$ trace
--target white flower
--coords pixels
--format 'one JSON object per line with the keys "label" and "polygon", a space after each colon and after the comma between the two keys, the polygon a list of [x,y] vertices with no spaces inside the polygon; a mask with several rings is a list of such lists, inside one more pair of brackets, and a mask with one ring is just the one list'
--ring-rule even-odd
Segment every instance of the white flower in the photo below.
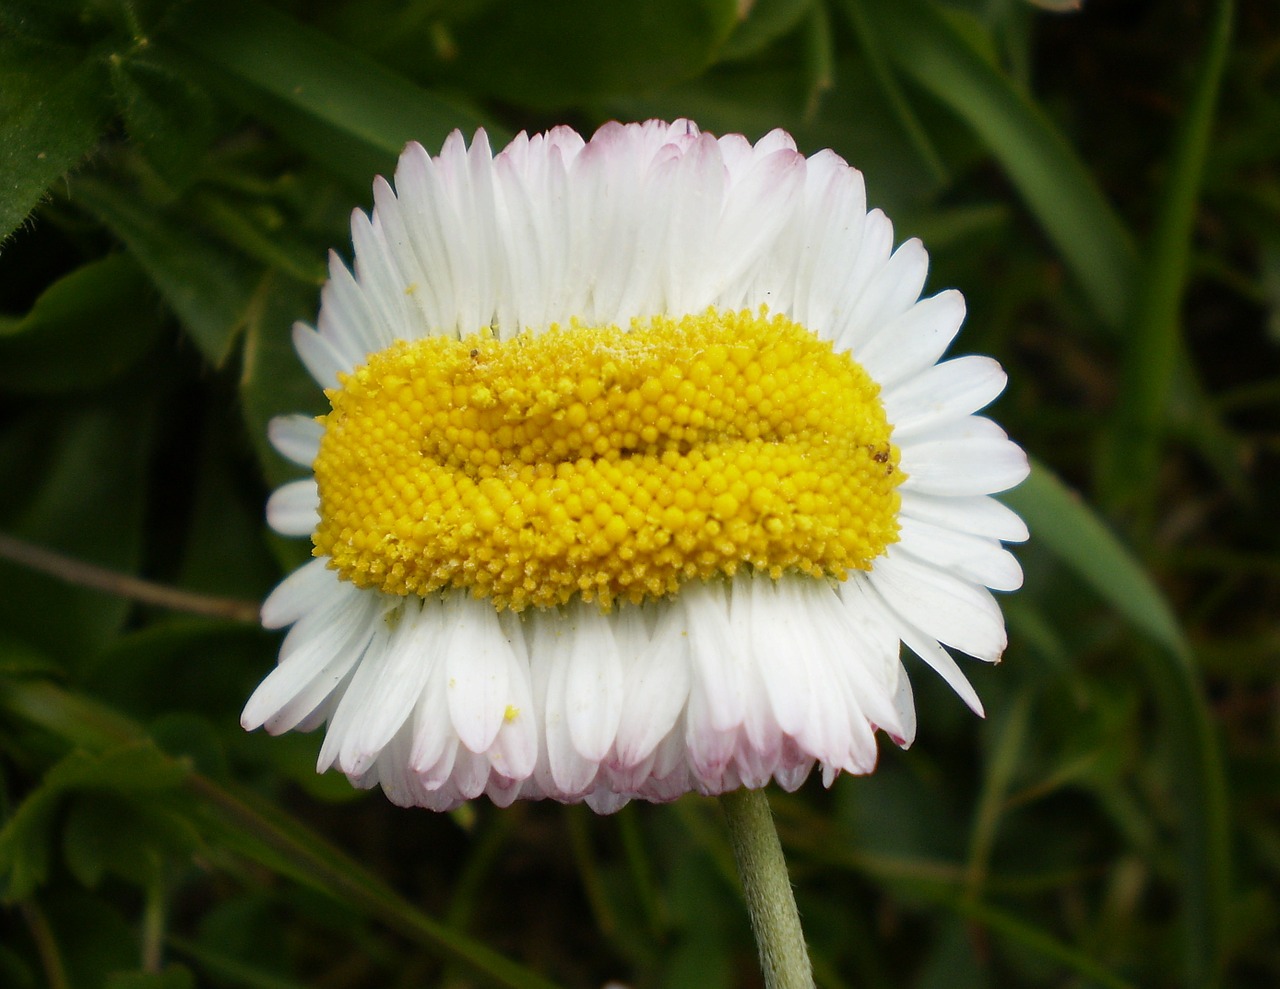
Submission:
{"label": "white flower", "polygon": [[381,786],[393,802],[445,810],[485,792],[497,804],[542,796],[612,811],[633,797],[658,801],[775,781],[793,790],[819,762],[825,779],[875,768],[877,728],[905,747],[915,736],[914,704],[899,652],[903,642],[980,714],[980,702],[946,647],[994,663],[1007,644],[1003,620],[991,590],[1016,590],[1023,574],[1001,542],[1027,538],[1021,519],[990,497],[1026,477],[1027,458],[992,421],[974,414],[1003,390],[1005,373],[988,357],[941,358],[964,318],[964,299],[955,290],[920,299],[929,259],[916,239],[894,249],[891,223],[878,209],[867,212],[862,175],[830,151],[805,159],[781,130],[757,141],[703,134],[690,122],[604,125],[587,143],[567,127],[516,140],[494,157],[482,131],[469,148],[455,131],[437,158],[410,144],[391,184],[377,179],[373,214],[353,216],[354,274],[334,256],[316,328],[295,326],[297,353],[335,407],[322,421],[287,416],[270,425],[275,448],[317,476],[282,486],[268,502],[268,521],[281,534],[314,537],[319,557],[289,576],[262,606],[265,626],[289,629],[276,668],[249,700],[242,723],[274,733],[328,724],[318,769],[336,766],[359,787]]}

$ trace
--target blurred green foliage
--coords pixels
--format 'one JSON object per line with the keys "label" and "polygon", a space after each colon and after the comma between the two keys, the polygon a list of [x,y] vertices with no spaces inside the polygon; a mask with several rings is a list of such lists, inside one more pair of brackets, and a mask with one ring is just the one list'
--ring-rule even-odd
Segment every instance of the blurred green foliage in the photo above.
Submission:
{"label": "blurred green foliage", "polygon": [[[292,470],[264,444],[271,415],[316,409],[318,396],[291,353],[290,322],[314,317],[327,248],[347,254],[349,209],[370,206],[372,175],[390,172],[405,140],[436,148],[451,129],[485,126],[495,146],[519,129],[685,114],[714,132],[790,129],[807,152],[830,146],[866,172],[870,200],[931,249],[934,287],[962,287],[971,313],[960,349],[997,354],[1012,381],[995,414],[1038,461],[1032,479],[1009,498],[1031,523],[1026,589],[1007,601],[1012,645],[1000,670],[968,668],[989,710],[981,724],[924,671],[915,677],[922,732],[912,751],[885,750],[877,774],[774,798],[821,984],[828,987],[1273,986],[1280,983],[1280,534],[1274,521],[1280,429],[1280,11],[1270,2],[1091,0],[1078,12],[1048,13],[1020,0],[579,0],[537,5],[519,1],[20,0],[0,3],[0,918],[0,984],[16,987],[585,986],[720,988],[756,984],[754,953],[715,805],[697,798],[598,818],[581,808],[477,805],[452,815],[405,811],[312,772],[315,738],[243,735],[237,711],[274,659],[278,642],[242,616],[306,550],[265,532],[262,500]],[[112,594],[55,561],[68,582],[31,567],[30,544],[177,592],[165,609],[145,593]]]}

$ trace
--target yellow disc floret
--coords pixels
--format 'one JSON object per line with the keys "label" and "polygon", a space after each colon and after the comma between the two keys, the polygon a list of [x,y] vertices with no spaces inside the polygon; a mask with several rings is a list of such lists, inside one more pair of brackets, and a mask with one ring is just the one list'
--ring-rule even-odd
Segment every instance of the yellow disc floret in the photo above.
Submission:
{"label": "yellow disc floret", "polygon": [[343,579],[392,594],[424,596],[445,588],[467,588],[501,608],[562,605],[576,595],[603,606],[673,593],[683,581],[733,574],[743,564],[777,578],[787,571],[843,579],[852,569],[866,569],[897,537],[898,485],[903,478],[875,383],[851,357],[784,316],[711,310],[700,315],[636,319],[628,329],[571,325],[501,341],[483,333],[460,340],[438,336],[393,344],[327,391],[332,406],[314,467],[320,494],[320,522],[314,535],[315,555],[326,556]]}

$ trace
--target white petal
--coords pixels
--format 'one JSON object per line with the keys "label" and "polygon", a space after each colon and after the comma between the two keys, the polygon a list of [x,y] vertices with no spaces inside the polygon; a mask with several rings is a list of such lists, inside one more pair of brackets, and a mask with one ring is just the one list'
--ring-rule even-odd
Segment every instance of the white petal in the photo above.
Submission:
{"label": "white petal", "polygon": [[451,626],[444,620],[442,604],[437,604],[442,637],[434,653],[436,662],[425,664],[424,680],[412,714],[413,736],[409,759],[410,766],[430,788],[438,788],[451,771],[459,742],[449,714],[447,679],[444,659],[449,654]]}
{"label": "white petal", "polygon": [[574,743],[570,732],[567,693],[568,674],[575,639],[569,619],[554,613],[538,617],[533,622],[534,635],[530,645],[530,655],[535,691],[535,710],[540,706],[547,760],[546,767],[547,775],[543,782],[547,795],[575,799],[585,792],[599,770],[599,763],[585,757]]}
{"label": "white petal", "polygon": [[934,366],[881,394],[888,421],[893,425],[893,442],[901,444],[908,439],[939,424],[962,418],[983,408],[996,398],[1004,388],[1007,378],[999,363],[989,358],[977,356],[968,356],[950,360]]}
{"label": "white petal", "polygon": [[667,606],[648,648],[634,657],[623,656],[625,672],[623,691],[625,701],[621,710],[615,745],[615,758],[620,767],[634,767],[649,757],[659,743],[672,729],[686,703],[691,685],[690,645],[684,609]]}
{"label": "white petal", "polygon": [[318,512],[319,500],[318,490],[314,479],[309,478],[285,484],[275,490],[268,500],[266,512],[268,524],[281,535],[307,536],[314,532],[320,520]]}
{"label": "white petal", "polygon": [[962,294],[954,290],[948,290],[919,301],[909,310],[882,327],[863,345],[853,349],[853,356],[886,391],[935,363],[956,335],[965,316],[965,305]]}
{"label": "white petal", "polygon": [[511,649],[507,654],[509,663],[507,674],[509,698],[502,725],[489,755],[495,772],[509,779],[523,781],[533,773],[538,756],[538,729],[528,657],[517,617],[503,623]]}
{"label": "white petal", "polygon": [[436,164],[419,144],[410,142],[400,159],[395,174],[395,186],[406,236],[413,245],[420,269],[415,279],[406,287],[421,313],[424,333],[456,335],[458,321],[455,283],[448,239],[452,231],[456,211],[449,202]]}
{"label": "white petal", "polygon": [[510,701],[510,668],[512,660],[512,648],[493,608],[487,601],[477,600],[461,590],[445,596],[445,620],[451,628],[448,654],[445,659],[448,704],[451,721],[463,745],[473,753],[484,753],[493,743],[504,721]]}
{"label": "white petal", "polygon": [[700,312],[714,300],[715,286],[711,267],[706,262],[711,255],[713,239],[724,196],[725,172],[718,143],[708,134],[693,141],[676,166],[676,175],[670,192],[671,200],[663,206],[668,218],[664,277],[667,311],[679,313]]}
{"label": "white petal", "polygon": [[604,787],[598,787],[584,796],[584,802],[596,813],[600,815],[610,815],[615,813],[627,804],[631,800],[629,795],[614,793]]}
{"label": "white petal", "polygon": [[[355,253],[355,272],[361,299],[369,314],[363,324],[363,340],[369,352],[379,351],[389,346],[397,339],[412,338],[420,334],[414,330],[417,321],[412,311],[409,291],[416,279],[404,270],[406,266],[413,266],[413,259],[396,251],[386,236],[383,215],[377,211],[370,217],[357,210],[352,217],[352,240]],[[376,200],[379,188],[384,189],[383,202],[392,194],[384,179],[374,182]],[[333,284],[342,285],[346,279],[338,278]]]}
{"label": "white petal", "polygon": [[821,731],[818,744],[808,746],[808,752],[827,765],[858,773],[870,772],[875,766],[877,750],[870,722],[895,727],[890,683],[869,676],[856,651],[866,646],[835,591],[826,582],[798,578],[782,581],[784,594],[792,600],[797,642],[805,646],[812,679],[824,686],[814,691],[810,722]]}
{"label": "white petal", "polygon": [[282,456],[303,467],[311,467],[319,451],[320,443],[324,430],[322,424],[312,417],[301,415],[275,416],[268,424],[268,438],[272,445]]}
{"label": "white petal", "polygon": [[327,340],[315,330],[303,323],[296,323],[293,328],[292,339],[295,350],[303,364],[316,382],[323,388],[334,388],[339,386],[339,374],[349,372],[359,361],[349,361]]}
{"label": "white petal", "polygon": [[[907,672],[903,667],[899,673],[897,690],[894,699],[895,707],[897,711],[901,728],[901,735],[893,738],[895,742],[904,749],[909,748],[914,741],[917,729],[917,719],[912,690]],[[981,715],[981,704],[975,710]]]}
{"label": "white petal", "polygon": [[489,778],[490,769],[488,760],[485,755],[472,752],[464,747],[459,747],[453,770],[450,776],[448,786],[454,789],[462,800],[470,800],[480,795],[484,790]]}
{"label": "white petal", "polygon": [[997,493],[1015,487],[1029,475],[1029,463],[1024,451],[1009,440],[1003,430],[986,418],[970,415],[957,424],[930,431],[927,435],[902,446],[900,467],[908,475],[902,490],[949,496],[966,496]]}
{"label": "white petal", "polygon": [[[367,705],[366,700],[375,691],[391,653],[392,633],[384,628],[374,633],[368,646],[354,668],[331,720],[317,760],[317,772],[323,773],[337,761],[340,771],[355,776],[368,772],[378,752],[360,751],[352,738],[365,721],[376,719],[379,715]],[[344,750],[350,757],[346,760],[339,759]]]}
{"label": "white petal", "polygon": [[960,579],[890,548],[885,555],[877,559],[868,579],[893,610],[903,619],[941,642],[988,662],[998,661],[1007,643],[1003,619],[998,606],[987,589]]}
{"label": "white petal", "polygon": [[[390,636],[387,653],[377,677],[370,677],[362,703],[364,710],[343,741],[338,761],[344,772],[357,772],[381,751],[409,720],[415,706],[420,698],[430,671],[438,661],[440,646],[446,642],[447,632],[436,601],[406,603]],[[407,763],[412,735],[410,731],[406,735],[404,757]],[[363,665],[356,678],[364,673]],[[353,678],[352,690],[357,686]]]}
{"label": "white petal", "polygon": [[928,273],[928,256],[919,240],[914,238],[903,243],[874,275],[843,314],[842,336],[857,341],[870,341],[863,344],[863,351],[873,345],[878,328],[893,325],[893,321],[908,311],[918,299]]}
{"label": "white petal", "polygon": [[763,679],[772,711],[781,729],[789,735],[796,735],[803,730],[809,709],[809,693],[812,688],[808,681],[808,670],[792,650],[792,633],[790,619],[779,597],[775,582],[768,579],[757,579],[750,582],[750,621],[752,632],[749,646],[755,658],[755,664]]}
{"label": "white petal", "polygon": [[[983,706],[972,686],[948,651],[933,637],[899,616],[895,622],[895,630],[903,643],[945,680],[973,712],[984,717]],[[886,599],[879,594],[879,587],[867,580],[863,588],[869,600],[878,600],[885,614],[892,614]],[[908,743],[913,739],[915,717],[912,711],[909,724],[903,723],[904,732],[909,732],[905,739]],[[910,701],[910,688],[908,684],[906,697],[900,696],[894,700],[900,705]],[[903,675],[899,682],[905,682],[907,678]]]}
{"label": "white petal", "polygon": [[1003,504],[988,496],[951,497],[935,496],[904,489],[901,493],[901,516],[918,519],[961,532],[998,539],[1007,542],[1022,542],[1028,538],[1028,531],[1021,517]]}
{"label": "white petal", "polygon": [[635,610],[606,616],[594,605],[586,605],[579,602],[569,608],[570,628],[562,713],[567,722],[569,734],[575,749],[586,760],[598,763],[608,753],[615,739],[623,705],[623,687],[622,664],[613,627],[623,621],[635,622],[640,620]]}
{"label": "white petal", "polygon": [[780,280],[780,290],[795,294],[791,314],[797,321],[834,340],[838,350],[848,350],[856,343],[851,332],[847,340],[840,335],[842,321],[851,309],[858,287],[848,285],[850,273],[857,260],[867,249],[873,254],[877,245],[864,243],[864,232],[867,222],[865,188],[861,173],[848,167],[839,157],[830,152],[821,152],[807,161],[805,204],[802,220],[793,233],[798,243],[779,245],[788,260],[794,255],[794,288],[785,280]]}
{"label": "white petal", "polygon": [[736,744],[736,731],[719,731],[714,725],[708,701],[708,685],[695,678],[692,684],[685,714],[685,743],[689,768],[696,777],[700,792],[713,794],[723,791],[722,777],[733,755]]}
{"label": "white petal", "polygon": [[753,750],[749,757],[740,751],[743,759],[760,772],[771,775],[779,757],[782,743],[782,731],[773,712],[766,681],[760,664],[770,659],[750,647],[754,637],[751,606],[752,596],[751,583],[758,578],[744,569],[735,574],[732,586],[730,614],[730,633],[742,658],[742,688],[744,696],[743,733],[745,744]]}
{"label": "white petal", "polygon": [[984,716],[983,706],[975,691],[949,652],[939,643],[929,635],[911,625],[904,625],[902,629],[904,643],[920,658],[944,679],[976,715]]}
{"label": "white petal", "polygon": [[503,808],[509,807],[528,790],[523,779],[512,779],[495,774],[490,777],[485,793],[496,807]]}
{"label": "white petal", "polygon": [[605,124],[575,159],[570,180],[584,192],[571,200],[573,230],[581,242],[576,258],[591,271],[583,271],[576,276],[590,286],[590,310],[605,321],[616,310],[627,289],[638,239],[636,234],[644,204],[636,194],[642,178],[642,163],[634,155],[618,154],[617,150],[625,140],[622,125]]}
{"label": "white petal", "polygon": [[352,212],[352,233],[357,255],[354,273],[342,263],[335,253],[330,256],[330,277],[321,294],[321,307],[316,328],[347,360],[347,369],[364,362],[368,355],[387,345],[392,338],[393,327],[388,325],[389,311],[387,302],[381,302],[361,284],[360,270],[373,264],[373,258],[362,259],[359,252],[369,227],[369,218],[358,209]]}
{"label": "white petal", "polygon": [[805,175],[805,158],[792,149],[779,149],[757,160],[737,178],[725,198],[712,249],[719,281],[709,289],[717,297],[747,275],[761,260],[783,227],[796,213],[803,191]]}
{"label": "white petal", "polygon": [[300,567],[282,581],[271,593],[261,607],[261,623],[268,629],[282,628],[297,621],[313,607],[321,611],[327,611],[330,599],[358,590],[351,585],[345,585],[327,568],[328,557],[314,559]]}
{"label": "white petal", "polygon": [[958,532],[903,515],[899,520],[900,532],[899,550],[909,554],[919,562],[952,572],[964,580],[1001,591],[1012,591],[1021,587],[1023,579],[1022,570],[1016,559],[995,540]]}
{"label": "white petal", "polygon": [[378,602],[374,594],[360,592],[345,595],[336,611],[304,641],[298,643],[258,687],[247,703],[241,718],[242,725],[249,730],[265,725],[270,733],[275,734],[292,729],[317,708],[341,683],[363,653],[376,630]]}
{"label": "white petal", "polygon": [[[856,253],[847,259],[845,269],[828,273],[837,276],[838,295],[832,314],[832,322],[825,333],[835,341],[837,350],[851,350],[867,369],[872,370],[860,356],[868,339],[883,328],[861,319],[858,301],[883,270],[891,255],[893,243],[893,226],[882,210],[874,209],[866,214],[861,224],[861,236]],[[840,245],[836,245],[837,254],[841,253]]]}
{"label": "white petal", "polygon": [[729,624],[729,601],[725,586],[719,582],[690,582],[680,590],[680,602],[685,610],[685,619],[694,678],[701,686],[711,724],[716,731],[727,731],[740,726],[746,714],[744,670],[747,663],[742,642],[732,634]]}

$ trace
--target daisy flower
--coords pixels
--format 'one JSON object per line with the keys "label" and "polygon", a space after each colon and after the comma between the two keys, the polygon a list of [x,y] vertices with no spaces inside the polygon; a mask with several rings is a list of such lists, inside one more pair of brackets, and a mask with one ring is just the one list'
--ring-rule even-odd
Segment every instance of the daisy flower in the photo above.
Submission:
{"label": "daisy flower", "polygon": [[584,802],[605,813],[634,798],[656,801],[776,783],[793,790],[820,764],[824,781],[875,768],[878,728],[903,747],[915,736],[914,704],[900,654],[904,643],[980,714],[982,706],[948,648],[995,663],[1007,641],[994,591],[1016,590],[1023,575],[1002,542],[1027,538],[1022,520],[991,497],[1027,476],[1026,456],[991,420],[974,414],[1001,393],[1006,377],[995,360],[969,355],[940,362],[966,312],[955,290],[920,299],[929,259],[917,239],[894,248],[891,221],[866,205],[862,175],[829,150],[805,158],[787,134],[712,137],[687,121],[605,125],[587,142],[568,127],[517,139],[495,156],[480,131],[469,146],[455,131],[436,158],[409,144],[391,182],[376,180],[372,214],[353,214],[354,267],[333,256],[316,326],[295,326],[296,351],[332,405],[323,418],[281,417],[269,426],[274,447],[314,475],[278,488],[266,510],[276,532],[313,539],[315,559],[286,578],[262,606],[265,626],[288,629],[276,667],[247,702],[242,724],[274,733],[327,725],[318,770],[336,767],[360,787],[380,786],[394,803],[445,810],[485,793],[500,806],[522,797]]}

